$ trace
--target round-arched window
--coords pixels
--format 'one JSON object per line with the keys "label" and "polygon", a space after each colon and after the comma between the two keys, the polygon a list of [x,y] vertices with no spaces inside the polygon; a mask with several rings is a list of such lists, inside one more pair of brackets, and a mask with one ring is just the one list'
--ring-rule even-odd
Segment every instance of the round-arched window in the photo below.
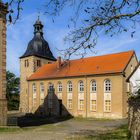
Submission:
{"label": "round-arched window", "polygon": [[70,81],[68,81],[67,86],[67,92],[72,92],[73,88],[72,82]]}
{"label": "round-arched window", "polygon": [[90,83],[90,91],[92,92],[96,92],[97,90],[97,85],[95,80],[92,80]]}
{"label": "round-arched window", "polygon": [[108,79],[104,81],[104,91],[107,92],[111,92],[111,81]]}
{"label": "round-arched window", "polygon": [[78,84],[78,90],[79,92],[83,92],[84,90],[84,82],[83,81],[79,81]]}

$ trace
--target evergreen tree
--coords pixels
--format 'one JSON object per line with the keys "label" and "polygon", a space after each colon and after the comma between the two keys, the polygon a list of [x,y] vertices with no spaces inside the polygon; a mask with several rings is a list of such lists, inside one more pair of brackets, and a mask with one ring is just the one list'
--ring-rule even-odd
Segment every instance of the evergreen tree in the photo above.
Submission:
{"label": "evergreen tree", "polygon": [[7,92],[6,96],[7,95],[8,106],[8,110],[18,110],[19,106],[19,87],[20,81],[19,77],[16,77],[15,74],[14,74],[9,71],[6,72],[7,85],[6,94]]}

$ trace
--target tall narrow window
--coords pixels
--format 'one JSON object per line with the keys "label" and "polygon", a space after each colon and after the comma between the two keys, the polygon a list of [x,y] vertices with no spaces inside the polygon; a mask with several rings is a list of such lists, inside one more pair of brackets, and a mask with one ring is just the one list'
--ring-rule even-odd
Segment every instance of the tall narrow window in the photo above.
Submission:
{"label": "tall narrow window", "polygon": [[91,111],[96,111],[96,100],[91,100]]}
{"label": "tall narrow window", "polygon": [[40,93],[44,93],[44,84],[42,82],[40,85]]}
{"label": "tall narrow window", "polygon": [[83,92],[84,90],[84,85],[83,81],[79,81],[78,86],[78,90],[79,92]]}
{"label": "tall narrow window", "polygon": [[105,80],[104,83],[104,91],[107,92],[111,92],[111,81],[109,80]]}
{"label": "tall narrow window", "polygon": [[73,88],[72,83],[70,80],[67,84],[67,92],[72,92]]}
{"label": "tall narrow window", "polygon": [[28,60],[29,59],[25,60],[25,67],[29,67],[29,61]]}
{"label": "tall narrow window", "polygon": [[33,90],[33,94],[37,93],[36,92],[36,85],[37,84],[33,83],[32,90]]}
{"label": "tall narrow window", "polygon": [[72,109],[72,99],[68,99],[67,104],[68,109]]}
{"label": "tall narrow window", "polygon": [[84,100],[80,99],[79,102],[79,110],[84,110]]}
{"label": "tall narrow window", "polygon": [[92,80],[90,83],[90,91],[92,92],[96,92],[97,88],[97,85],[95,80]]}
{"label": "tall narrow window", "polygon": [[40,67],[41,65],[41,61],[39,60],[37,60],[37,67]]}
{"label": "tall narrow window", "polygon": [[57,86],[58,92],[62,92],[62,83],[60,82],[58,82],[58,88]]}
{"label": "tall narrow window", "polygon": [[105,112],[111,112],[111,100],[105,100],[105,107],[104,105]]}

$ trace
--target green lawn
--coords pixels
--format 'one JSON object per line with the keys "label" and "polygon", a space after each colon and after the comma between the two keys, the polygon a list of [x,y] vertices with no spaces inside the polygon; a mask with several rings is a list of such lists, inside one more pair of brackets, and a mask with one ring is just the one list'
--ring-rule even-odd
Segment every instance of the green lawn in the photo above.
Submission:
{"label": "green lawn", "polygon": [[121,127],[110,132],[97,134],[95,135],[96,134],[90,135],[92,134],[88,135],[84,136],[85,135],[77,135],[67,138],[67,140],[130,140],[130,138],[128,138],[129,133],[128,132],[127,127],[128,129],[127,125],[125,125],[121,126]]}
{"label": "green lawn", "polygon": [[18,127],[0,127],[0,133],[3,132],[15,132],[22,131],[22,129]]}

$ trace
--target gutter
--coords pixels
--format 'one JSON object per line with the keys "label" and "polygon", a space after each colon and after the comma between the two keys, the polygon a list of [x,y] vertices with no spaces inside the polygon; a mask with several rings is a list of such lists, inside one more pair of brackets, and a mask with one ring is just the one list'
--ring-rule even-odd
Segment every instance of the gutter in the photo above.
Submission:
{"label": "gutter", "polygon": [[87,86],[87,76],[85,76],[86,82],[86,94],[85,92],[86,96],[86,117],[87,119],[87,114],[88,110],[87,112],[88,106],[88,99]]}
{"label": "gutter", "polygon": [[91,74],[87,75],[89,74],[85,75],[79,75],[71,76],[67,76],[53,77],[44,78],[46,77],[43,78],[31,79],[28,78],[27,81],[32,81],[45,80],[54,79],[67,78],[72,77],[70,78],[75,77],[79,77],[90,76],[94,76],[107,75],[115,75],[119,74],[125,76],[125,72],[123,71],[124,72],[119,72],[109,73],[95,74]]}

